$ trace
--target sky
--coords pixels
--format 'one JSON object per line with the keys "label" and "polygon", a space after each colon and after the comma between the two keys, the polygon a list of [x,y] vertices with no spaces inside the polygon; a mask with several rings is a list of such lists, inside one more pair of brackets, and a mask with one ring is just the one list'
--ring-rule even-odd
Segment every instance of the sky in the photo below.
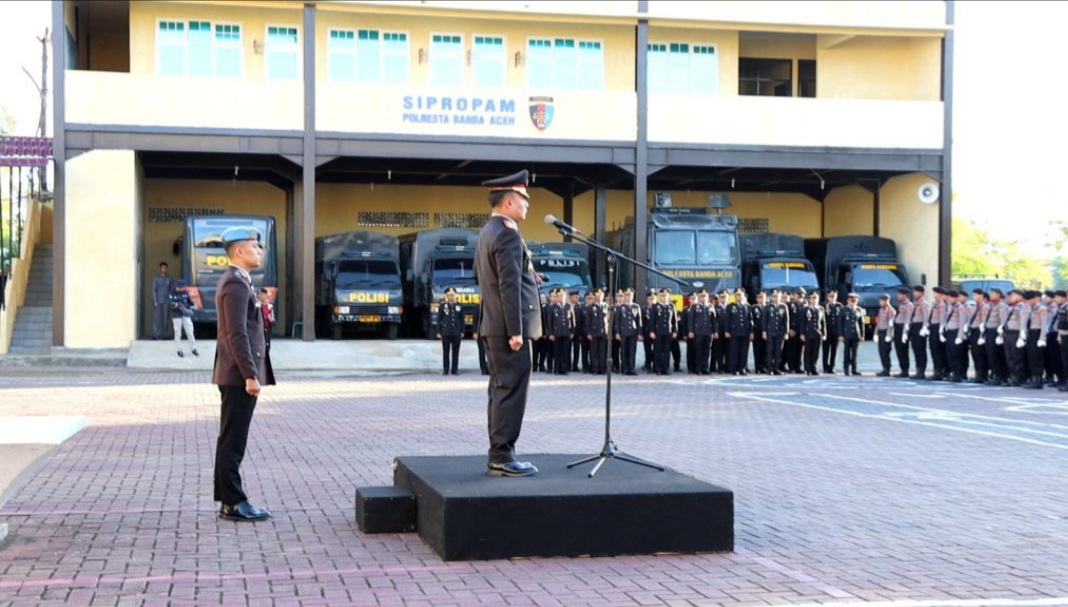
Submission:
{"label": "sky", "polygon": [[[1018,240],[1025,247],[1037,252],[1043,249],[1050,220],[1068,221],[1068,184],[1058,178],[1068,170],[1068,157],[1059,151],[1062,142],[1068,141],[1068,123],[1061,112],[1066,103],[1058,97],[1062,86],[1059,81],[1059,57],[1064,57],[1062,24],[1068,20],[1068,2],[1015,1],[1010,3],[960,0],[956,3],[953,166],[954,216],[972,220],[999,239]],[[21,67],[25,67],[39,79],[41,49],[37,39],[51,23],[49,0],[0,2],[0,104],[17,118],[15,134],[32,135],[36,128],[39,110],[37,91]]]}

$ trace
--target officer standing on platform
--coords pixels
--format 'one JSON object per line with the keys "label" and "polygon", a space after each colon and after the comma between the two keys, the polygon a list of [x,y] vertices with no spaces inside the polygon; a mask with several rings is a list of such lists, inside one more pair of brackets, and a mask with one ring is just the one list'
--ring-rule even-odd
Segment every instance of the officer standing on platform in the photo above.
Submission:
{"label": "officer standing on platform", "polygon": [[857,306],[859,296],[855,293],[848,293],[847,298],[847,305],[839,310],[838,321],[838,329],[835,333],[844,348],[844,375],[860,376],[857,366],[857,359],[860,342],[864,335],[864,322],[865,314],[863,309]]}
{"label": "officer standing on platform", "polygon": [[214,471],[214,500],[221,502],[220,515],[224,519],[238,521],[255,521],[271,518],[269,511],[251,505],[243,488],[239,469],[245,454],[250,425],[262,385],[275,385],[270,355],[267,349],[260,305],[249,272],[261,266],[263,257],[262,236],[254,227],[233,227],[225,229],[220,236],[230,264],[219,280],[215,302],[218,313],[217,324],[218,337],[212,382],[218,386],[221,398],[220,431],[217,443]]}
{"label": "officer standing on platform", "polygon": [[992,288],[989,292],[989,311],[984,329],[984,335],[986,354],[991,376],[987,381],[985,385],[994,386],[1008,385],[1008,365],[1001,337],[1003,333],[1005,322],[1010,312],[1010,308],[1004,300],[1004,293],[998,288]]}
{"label": "officer standing on platform", "polygon": [[921,285],[915,285],[913,289],[914,303],[909,336],[916,362],[916,374],[911,378],[921,380],[926,379],[927,357],[927,340],[930,335],[929,325],[931,312],[931,304],[924,298],[925,288]]}
{"label": "officer standing on platform", "polygon": [[520,435],[532,367],[532,341],[543,335],[537,282],[530,253],[519,231],[517,223],[526,219],[529,205],[527,186],[529,175],[526,169],[514,175],[484,182],[490,188],[489,201],[492,211],[489,219],[482,229],[476,246],[474,266],[481,292],[482,315],[478,332],[486,347],[490,373],[488,391],[488,474],[495,476],[527,476],[537,473],[537,468],[531,464],[517,460],[514,447]]}
{"label": "officer standing on platform", "polygon": [[884,294],[879,296],[879,310],[877,318],[875,339],[877,343],[879,356],[882,369],[877,375],[881,377],[889,377],[891,373],[891,351],[894,338],[894,320],[897,313],[890,304],[888,295]]}
{"label": "officer standing on platform", "polygon": [[438,305],[437,319],[438,329],[437,337],[442,341],[443,375],[458,375],[459,352],[464,329],[464,317],[461,304],[456,301],[456,292],[454,287],[448,287],[445,292],[445,300]]}
{"label": "officer standing on platform", "polygon": [[654,306],[652,314],[653,318],[653,328],[651,336],[655,341],[654,350],[655,363],[654,368],[657,375],[670,375],[671,343],[673,339],[677,338],[678,325],[676,308],[670,301],[670,291],[666,288],[662,288],[659,293],[659,300]]}
{"label": "officer standing on platform", "polygon": [[783,357],[783,350],[791,322],[787,305],[782,302],[782,292],[776,288],[772,293],[772,301],[768,306],[763,317],[762,336],[766,342],[767,346],[766,368],[771,375],[782,375]]}
{"label": "officer standing on platform", "polygon": [[822,347],[822,364],[824,373],[831,374],[835,373],[834,369],[836,365],[837,355],[840,339],[839,326],[839,316],[844,306],[836,300],[838,295],[837,290],[831,289],[826,292],[826,301],[824,307],[828,333]]}
{"label": "officer standing on platform", "polygon": [[753,344],[754,369],[757,374],[765,374],[770,373],[767,364],[767,341],[763,333],[764,319],[767,309],[766,295],[764,291],[759,291],[756,295],[756,304],[750,306],[750,310],[753,330]]}
{"label": "officer standing on platform", "polygon": [[696,301],[689,306],[687,324],[689,332],[688,336],[690,340],[688,347],[694,350],[694,372],[700,375],[708,375],[710,371],[711,346],[716,325],[716,321],[714,309],[709,303],[707,290],[702,288],[696,294]]}
{"label": "officer standing on platform", "polygon": [[729,342],[729,351],[728,372],[734,375],[745,375],[749,372],[747,368],[750,343],[753,337],[752,332],[752,320],[744,290],[738,289],[735,293],[735,301],[727,306],[726,314],[727,318],[727,331],[725,336]]}
{"label": "officer standing on platform", "polygon": [[975,373],[974,378],[966,380],[970,383],[984,384],[987,380],[989,375],[989,367],[985,344],[985,325],[990,312],[990,306],[985,292],[980,288],[976,288],[971,292],[975,306],[975,310],[968,327],[968,336]]}
{"label": "officer standing on platform", "polygon": [[819,304],[819,291],[814,291],[809,294],[809,305],[802,310],[802,320],[799,330],[804,347],[804,366],[807,375],[814,376],[820,375],[816,368],[822,351],[822,343],[827,337],[827,328],[825,311]]}
{"label": "officer standing on platform", "polygon": [[620,368],[623,375],[633,376],[637,375],[636,368],[636,359],[637,343],[642,340],[642,334],[644,330],[642,326],[643,314],[641,307],[633,301],[633,289],[627,289],[624,293],[624,302],[615,313],[612,320],[613,326],[612,331],[616,340],[620,341]]}
{"label": "officer standing on platform", "polygon": [[601,290],[597,290],[594,297],[595,302],[585,307],[583,323],[586,333],[583,337],[590,343],[590,356],[593,374],[605,374],[607,369],[608,341],[608,319],[607,308],[603,302]]}
{"label": "officer standing on platform", "polygon": [[899,366],[899,373],[895,377],[905,379],[909,378],[910,363],[908,343],[914,309],[914,305],[909,299],[910,289],[904,286],[897,288],[898,306],[894,321],[895,348]]}

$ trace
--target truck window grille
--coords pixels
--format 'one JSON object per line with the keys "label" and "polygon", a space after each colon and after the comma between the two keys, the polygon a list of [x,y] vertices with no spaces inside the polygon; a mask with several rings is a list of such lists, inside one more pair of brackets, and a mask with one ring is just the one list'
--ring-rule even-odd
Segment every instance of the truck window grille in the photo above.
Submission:
{"label": "truck window grille", "polygon": [[746,234],[769,233],[769,220],[766,218],[739,218],[738,230],[739,234]]}

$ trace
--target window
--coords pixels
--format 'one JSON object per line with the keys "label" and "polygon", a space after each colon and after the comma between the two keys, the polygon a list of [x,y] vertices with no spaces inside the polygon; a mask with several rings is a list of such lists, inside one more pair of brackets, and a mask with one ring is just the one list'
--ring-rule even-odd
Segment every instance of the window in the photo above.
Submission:
{"label": "window", "polygon": [[298,58],[299,42],[297,27],[268,26],[265,45],[266,69],[266,78],[273,80],[297,79],[299,74]]}
{"label": "window", "polygon": [[648,48],[648,75],[650,92],[675,93],[700,93],[705,94],[718,92],[718,57],[714,46],[677,43],[649,43]]}
{"label": "window", "polygon": [[410,56],[408,35],[404,33],[392,32],[384,32],[382,36],[382,59],[383,81],[392,84],[407,84],[409,80],[409,74]]}
{"label": "window", "polygon": [[206,21],[191,20],[186,22],[172,21],[160,21],[157,30],[157,71],[162,75],[240,78],[243,70],[243,50],[241,42],[241,27],[235,24],[212,24]]}
{"label": "window", "polygon": [[705,45],[694,45],[690,61],[690,78],[691,92],[701,94],[714,94],[719,92],[719,57],[715,46]]}
{"label": "window", "polygon": [[334,81],[356,81],[368,83],[385,83],[404,84],[408,83],[409,55],[408,37],[406,33],[386,32],[375,30],[343,30],[333,29],[329,31],[327,48],[329,78]]}
{"label": "window", "polygon": [[356,51],[355,32],[351,30],[341,30],[331,29],[328,34],[327,51],[328,72],[330,81],[354,81],[356,77]]}
{"label": "window", "polygon": [[526,63],[527,83],[529,88],[553,88],[569,90],[602,90],[604,86],[604,58],[602,42],[596,41],[588,41],[569,39],[532,39],[528,40]]}
{"label": "window", "polygon": [[505,86],[506,62],[506,53],[503,38],[491,36],[475,36],[471,53],[471,63],[472,83],[477,86],[501,88]]}
{"label": "window", "polygon": [[739,94],[744,95],[793,97],[792,82],[792,59],[765,59],[739,58]]}
{"label": "window", "polygon": [[429,62],[430,84],[438,86],[459,86],[463,84],[464,67],[462,38],[458,35],[444,34],[432,34],[429,52]]}
{"label": "window", "polygon": [[798,60],[798,97],[816,97],[816,60]]}

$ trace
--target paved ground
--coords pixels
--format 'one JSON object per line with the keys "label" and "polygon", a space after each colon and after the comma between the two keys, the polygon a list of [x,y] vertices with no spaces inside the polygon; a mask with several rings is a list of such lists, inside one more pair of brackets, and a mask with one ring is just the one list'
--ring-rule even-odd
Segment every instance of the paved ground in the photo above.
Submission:
{"label": "paved ground", "polygon": [[[318,371],[281,373],[279,386],[266,389],[255,417],[244,478],[251,495],[275,513],[274,521],[252,525],[219,521],[210,494],[210,467],[218,420],[218,397],[206,371],[0,367],[0,415],[85,415],[89,426],[57,448],[0,510],[11,534],[0,546],[0,605],[539,605],[783,605],[869,602],[875,605],[1068,605],[1068,418],[1066,394],[861,377],[697,378],[690,376],[613,378],[613,433],[620,449],[735,490],[737,551],[730,554],[649,556],[443,563],[414,535],[361,535],[353,521],[353,494],[357,486],[391,484],[390,461],[397,455],[480,454],[484,448],[484,377]],[[600,377],[536,375],[522,439],[522,454],[595,452],[602,441],[604,383]]]}

